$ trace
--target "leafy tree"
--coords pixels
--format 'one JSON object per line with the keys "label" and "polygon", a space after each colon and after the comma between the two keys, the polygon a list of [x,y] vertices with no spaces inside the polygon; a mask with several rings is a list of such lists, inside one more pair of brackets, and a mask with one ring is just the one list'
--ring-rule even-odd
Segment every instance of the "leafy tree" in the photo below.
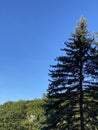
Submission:
{"label": "leafy tree", "polygon": [[41,122],[45,121],[44,110],[42,106],[44,104],[44,100],[42,99],[36,99],[31,101],[26,101],[10,102],[10,101],[6,103],[5,103],[2,105],[0,105],[0,130],[32,130],[30,129],[37,130],[41,130],[42,127]]}
{"label": "leafy tree", "polygon": [[[48,89],[48,97],[46,106],[47,126],[45,129],[50,130],[65,130],[63,129],[70,130],[85,130],[89,129],[89,124],[93,123],[93,128],[95,129],[98,121],[98,117],[97,108],[95,117],[94,119],[92,115],[93,111],[95,113],[93,108],[96,104],[97,100],[97,94],[96,97],[93,97],[93,92],[98,93],[97,89],[98,83],[97,78],[98,80],[98,60],[97,62],[98,56],[98,49],[96,45],[94,44],[94,40],[92,36],[89,33],[87,29],[87,22],[84,17],[81,17],[80,21],[78,22],[74,32],[71,36],[71,37],[68,42],[65,42],[65,48],[61,50],[65,53],[65,55],[57,57],[56,59],[57,63],[56,65],[52,65],[52,70],[50,70],[50,78],[51,76],[50,83]],[[92,101],[87,105],[88,99],[91,96]],[[87,115],[90,114],[89,116],[89,120],[88,120],[86,115]],[[93,105],[92,102],[94,99],[95,103]],[[91,109],[87,110],[86,109],[86,108],[90,108]]]}

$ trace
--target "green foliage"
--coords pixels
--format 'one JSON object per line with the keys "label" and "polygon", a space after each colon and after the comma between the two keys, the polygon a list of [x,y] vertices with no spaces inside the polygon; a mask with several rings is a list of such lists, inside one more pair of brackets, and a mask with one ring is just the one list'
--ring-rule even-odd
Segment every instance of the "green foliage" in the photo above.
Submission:
{"label": "green foliage", "polygon": [[2,105],[0,105],[0,130],[32,130],[30,129],[35,130],[41,130],[42,127],[41,122],[45,121],[44,110],[42,106],[44,104],[44,100],[38,99],[35,100],[31,101],[24,101],[12,102],[8,102]]}

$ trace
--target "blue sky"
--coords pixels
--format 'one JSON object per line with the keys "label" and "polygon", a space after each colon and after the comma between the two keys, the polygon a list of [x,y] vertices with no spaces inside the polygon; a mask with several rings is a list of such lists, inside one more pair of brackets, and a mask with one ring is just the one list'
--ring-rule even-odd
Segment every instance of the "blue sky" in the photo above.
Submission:
{"label": "blue sky", "polygon": [[63,48],[63,41],[66,41],[70,35],[73,31],[76,25],[76,23],[80,18],[82,14],[88,21],[88,28],[90,32],[98,31],[98,0],[41,0],[1,0],[0,3],[0,104],[9,101],[27,100],[31,100],[37,98],[41,98],[46,91],[48,87],[48,80],[49,78],[48,73],[50,68],[49,66],[54,63],[55,57],[61,54],[60,48]]}

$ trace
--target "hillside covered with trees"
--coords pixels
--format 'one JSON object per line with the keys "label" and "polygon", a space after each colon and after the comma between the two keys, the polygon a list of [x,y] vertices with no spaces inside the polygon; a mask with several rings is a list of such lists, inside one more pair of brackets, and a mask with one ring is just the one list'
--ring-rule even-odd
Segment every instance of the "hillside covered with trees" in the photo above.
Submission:
{"label": "hillside covered with trees", "polygon": [[41,124],[45,119],[43,106],[44,102],[44,100],[38,99],[34,99],[36,100],[29,101],[25,101],[11,102],[7,102],[2,105],[0,105],[0,130],[41,130],[44,125],[41,125]]}

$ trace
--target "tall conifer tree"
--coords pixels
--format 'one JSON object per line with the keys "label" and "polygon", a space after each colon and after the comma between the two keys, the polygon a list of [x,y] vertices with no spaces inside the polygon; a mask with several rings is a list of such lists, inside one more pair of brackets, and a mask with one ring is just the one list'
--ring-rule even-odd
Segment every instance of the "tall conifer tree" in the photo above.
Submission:
{"label": "tall conifer tree", "polygon": [[[47,130],[85,130],[89,129],[89,124],[90,120],[92,122],[93,117],[90,117],[91,116],[93,111],[92,106],[88,107],[91,103],[91,102],[87,104],[89,97],[92,96],[92,101],[95,98],[95,104],[97,103],[96,100],[98,99],[97,96],[93,97],[93,93],[97,93],[98,79],[98,61],[97,63],[98,55],[98,51],[96,45],[94,44],[94,40],[87,30],[87,22],[84,17],[81,17],[81,18],[77,24],[77,25],[74,32],[69,39],[68,42],[65,42],[65,48],[61,50],[64,52],[64,55],[56,58],[57,63],[56,65],[52,65],[52,70],[50,70],[50,78],[51,76],[50,83],[48,89],[48,96],[46,112],[47,112]],[[95,122],[93,121],[93,128],[95,123],[95,126],[98,119],[97,109],[96,111]],[[89,118],[89,121],[87,118],[88,113],[90,114]],[[90,108],[89,110],[84,110],[87,109]]]}

